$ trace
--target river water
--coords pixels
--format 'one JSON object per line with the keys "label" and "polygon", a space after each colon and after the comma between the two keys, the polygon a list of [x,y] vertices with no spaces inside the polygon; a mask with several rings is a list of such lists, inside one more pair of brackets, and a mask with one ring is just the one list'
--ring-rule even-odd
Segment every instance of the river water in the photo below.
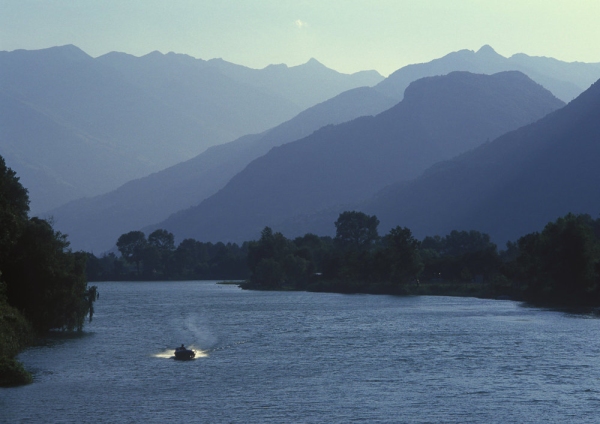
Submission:
{"label": "river water", "polygon": [[[178,282],[114,283],[98,283],[100,295],[94,319],[80,338],[52,337],[45,345],[29,349],[18,357],[34,375],[33,385],[0,390],[0,422],[13,423],[91,422],[106,423],[160,423],[164,422],[229,423],[466,422],[492,423],[595,422],[600,421],[600,319],[584,314],[572,314],[526,307],[516,302],[444,297],[405,297],[288,292],[254,292],[212,282]],[[197,359],[185,362],[172,359],[173,348],[183,343],[197,349]]]}

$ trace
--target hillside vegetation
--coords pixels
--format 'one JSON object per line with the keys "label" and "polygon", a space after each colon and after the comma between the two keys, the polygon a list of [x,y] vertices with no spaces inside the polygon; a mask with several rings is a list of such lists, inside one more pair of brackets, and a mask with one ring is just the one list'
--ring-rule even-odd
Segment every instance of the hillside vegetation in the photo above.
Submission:
{"label": "hillside vegetation", "polygon": [[91,320],[93,313],[93,304],[97,297],[96,286],[88,287],[85,275],[86,254],[71,252],[65,236],[55,231],[49,222],[28,216],[29,202],[27,191],[20,183],[16,173],[6,165],[4,158],[0,157],[0,340],[0,373],[2,386],[29,382],[31,378],[13,358],[28,343],[34,333],[40,335],[52,330],[82,331],[86,317]]}

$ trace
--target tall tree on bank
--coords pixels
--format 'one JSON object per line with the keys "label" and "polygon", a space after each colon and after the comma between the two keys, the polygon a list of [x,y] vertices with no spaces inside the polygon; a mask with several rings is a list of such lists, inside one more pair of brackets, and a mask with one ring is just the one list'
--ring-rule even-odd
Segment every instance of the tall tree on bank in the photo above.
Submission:
{"label": "tall tree on bank", "polygon": [[19,179],[14,171],[6,166],[4,158],[0,156],[0,271],[4,266],[8,256],[15,244],[22,229],[24,224],[27,220],[29,209],[29,200],[27,190],[20,184]]}
{"label": "tall tree on bank", "polygon": [[600,291],[600,241],[594,233],[594,227],[599,223],[593,221],[589,215],[580,215],[569,214],[547,224],[541,233],[532,233],[520,238],[518,244],[520,254],[517,260],[520,271],[520,277],[527,283],[526,296],[530,299],[540,302],[580,305],[588,304],[593,305],[598,303]]}
{"label": "tall tree on bank", "polygon": [[396,285],[405,284],[413,280],[418,281],[418,277],[423,269],[423,264],[419,254],[419,249],[420,243],[412,235],[410,229],[398,226],[390,230],[387,235],[383,237],[383,249],[378,254],[379,262],[383,265],[379,271],[383,271],[383,278]]}
{"label": "tall tree on bank", "polygon": [[148,249],[152,250],[154,255],[159,260],[153,261],[160,266],[160,270],[153,270],[159,272],[168,277],[170,273],[169,270],[175,248],[174,238],[173,234],[163,229],[157,229],[148,236]]}
{"label": "tall tree on bank", "polygon": [[6,283],[7,298],[9,303],[19,309],[33,325],[35,329],[41,332],[52,329],[81,330],[86,316],[93,310],[93,303],[96,299],[95,288],[88,288],[85,276],[86,254],[71,252],[65,235],[55,231],[47,221],[37,218],[28,218],[28,200],[27,191],[21,185],[14,172],[6,166],[4,159],[0,156],[0,270]]}
{"label": "tall tree on bank", "polygon": [[121,235],[117,241],[117,247],[123,258],[130,263],[135,263],[137,276],[139,277],[140,273],[140,263],[143,259],[145,250],[148,244],[145,235],[142,231],[131,231],[122,235]]}
{"label": "tall tree on bank", "polygon": [[353,211],[347,211],[340,214],[335,223],[336,231],[335,242],[341,247],[346,250],[357,251],[364,251],[369,249],[378,239],[378,235],[377,228],[380,222],[375,215],[371,216],[361,212]]}

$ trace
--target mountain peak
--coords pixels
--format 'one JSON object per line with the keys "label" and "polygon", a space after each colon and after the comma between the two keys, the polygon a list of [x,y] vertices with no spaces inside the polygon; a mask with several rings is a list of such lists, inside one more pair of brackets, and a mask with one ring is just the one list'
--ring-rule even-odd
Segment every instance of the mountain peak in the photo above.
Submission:
{"label": "mountain peak", "polygon": [[497,56],[498,54],[491,46],[486,44],[487,45],[484,45],[475,53],[479,55]]}
{"label": "mountain peak", "polygon": [[324,65],[316,59],[314,58],[310,58],[305,64],[305,65],[314,66],[325,67],[325,65]]}
{"label": "mountain peak", "polygon": [[155,50],[151,52],[146,54],[147,55],[140,56],[143,57],[148,58],[157,57],[161,57],[165,56],[164,54],[157,50]]}
{"label": "mountain peak", "polygon": [[303,70],[307,70],[310,72],[316,72],[331,71],[328,67],[324,65],[316,59],[311,57],[308,61],[302,64],[298,65],[291,66],[290,69]]}
{"label": "mountain peak", "polygon": [[76,46],[71,44],[67,44],[69,45],[57,46],[39,50],[37,51],[43,54],[47,54],[54,55],[63,59],[72,60],[84,60],[92,58],[88,54]]}

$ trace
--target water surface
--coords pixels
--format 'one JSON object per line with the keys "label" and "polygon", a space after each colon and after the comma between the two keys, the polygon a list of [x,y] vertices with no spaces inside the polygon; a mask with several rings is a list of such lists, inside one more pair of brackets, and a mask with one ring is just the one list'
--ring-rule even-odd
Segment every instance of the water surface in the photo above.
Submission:
{"label": "water surface", "polygon": [[[0,391],[0,422],[95,422],[118,423],[171,421],[224,423],[343,422],[597,422],[600,399],[600,320],[584,314],[572,314],[524,307],[515,302],[443,297],[405,297],[288,292],[255,292],[209,282],[100,283],[96,315],[82,338],[54,338],[45,345],[27,350],[19,357],[34,375],[33,385]],[[197,359],[187,362],[173,361],[172,350],[183,342],[197,350]]]}

